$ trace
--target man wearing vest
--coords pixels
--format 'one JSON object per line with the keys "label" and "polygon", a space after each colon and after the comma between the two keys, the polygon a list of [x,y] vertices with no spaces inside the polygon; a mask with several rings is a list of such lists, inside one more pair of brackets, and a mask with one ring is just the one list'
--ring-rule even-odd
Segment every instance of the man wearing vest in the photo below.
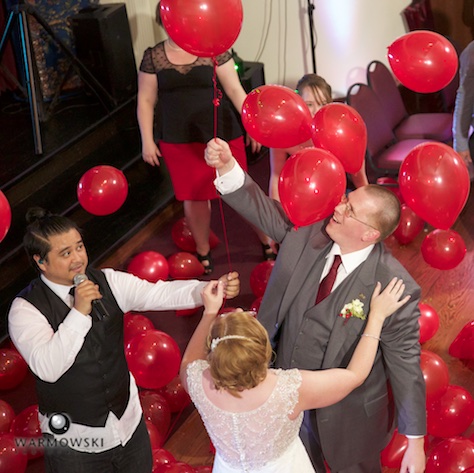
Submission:
{"label": "man wearing vest", "polygon": [[[192,308],[202,305],[201,292],[207,283],[195,280],[150,283],[127,273],[110,269],[96,270],[87,268],[88,258],[78,226],[68,218],[50,213],[40,208],[29,209],[27,216],[28,227],[24,239],[24,246],[33,264],[41,274],[13,300],[9,313],[9,331],[11,339],[28,364],[36,379],[40,424],[44,436],[45,456],[45,472],[51,473],[101,472],[144,473],[152,471],[152,457],[148,433],[143,418],[136,384],[128,369],[123,345],[123,314],[129,311],[168,310]],[[231,298],[238,294],[240,285],[237,273],[233,272],[219,278],[226,282],[226,296]],[[83,282],[74,281],[74,276],[86,274]]]}

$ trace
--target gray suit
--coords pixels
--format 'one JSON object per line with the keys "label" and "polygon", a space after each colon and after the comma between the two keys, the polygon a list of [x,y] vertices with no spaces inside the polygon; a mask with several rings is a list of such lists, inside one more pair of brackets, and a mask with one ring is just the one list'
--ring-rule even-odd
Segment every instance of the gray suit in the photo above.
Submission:
{"label": "gray suit", "polygon": [[377,243],[367,259],[357,268],[323,301],[314,306],[318,285],[332,242],[324,232],[323,222],[295,229],[284,213],[279,203],[270,199],[247,174],[244,186],[235,192],[222,196],[223,200],[248,220],[280,244],[278,256],[257,316],[268,331],[273,344],[277,344],[277,366],[285,368],[324,369],[335,367],[346,367],[366,322],[357,318],[344,319],[338,316],[345,304],[357,299],[362,300],[367,314],[371,295],[377,281],[381,281],[383,287],[395,276],[402,278],[406,285],[406,292],[412,296],[408,303],[386,321],[381,336],[382,340],[373,369],[364,384],[335,405],[311,412],[310,418],[319,434],[324,457],[334,472],[373,457],[377,461],[380,452],[390,439],[394,426],[387,383],[387,378],[391,385],[397,411],[399,433],[423,436],[426,428],[425,407],[425,384],[419,364],[420,347],[418,326],[420,289],[408,273],[382,245]]}

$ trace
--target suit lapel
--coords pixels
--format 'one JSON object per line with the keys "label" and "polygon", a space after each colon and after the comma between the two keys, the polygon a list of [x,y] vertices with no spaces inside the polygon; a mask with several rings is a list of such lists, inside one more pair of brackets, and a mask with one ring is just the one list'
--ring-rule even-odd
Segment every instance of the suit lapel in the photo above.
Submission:
{"label": "suit lapel", "polygon": [[[366,321],[356,318],[345,319],[338,315],[345,304],[357,299],[361,300],[364,304],[364,313],[367,317],[370,305],[370,299],[376,282],[375,277],[375,273],[381,252],[381,247],[377,244],[365,262],[355,269],[327,299],[327,304],[323,305],[326,301],[320,302],[321,310],[331,311],[334,317],[334,323],[323,360],[322,369],[340,365],[342,359],[338,356],[344,345],[351,344],[357,341],[359,335],[366,323]],[[346,348],[342,353],[346,353]]]}

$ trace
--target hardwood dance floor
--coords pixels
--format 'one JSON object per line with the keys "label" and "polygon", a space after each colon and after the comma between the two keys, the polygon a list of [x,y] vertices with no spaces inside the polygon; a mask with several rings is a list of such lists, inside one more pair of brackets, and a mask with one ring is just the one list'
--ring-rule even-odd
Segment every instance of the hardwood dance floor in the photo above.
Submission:
{"label": "hardwood dance floor", "polygon": [[[391,236],[385,243],[422,287],[422,301],[431,305],[437,312],[440,318],[440,327],[436,335],[422,347],[436,353],[448,364],[451,384],[463,386],[474,396],[474,374],[460,360],[450,357],[448,353],[449,345],[465,324],[473,319],[472,306],[474,299],[474,199],[471,195],[465,208],[453,228],[462,235],[467,247],[467,253],[461,264],[453,270],[443,271],[431,268],[421,257],[420,245],[429,228],[408,245],[401,245]],[[217,200],[213,205],[213,230],[222,241],[213,252],[216,268],[213,276],[219,276],[231,268],[240,271],[242,282],[242,291],[237,300],[232,301],[232,306],[249,307],[255,298],[250,289],[249,278],[250,272],[262,260],[261,251],[258,240],[248,226],[229,207],[222,206],[230,251],[227,255],[222,224],[221,208]],[[171,237],[171,229],[175,221],[183,216],[181,204],[173,203],[110,257],[99,265],[125,269],[132,256],[140,251],[153,250],[168,256],[178,251]],[[178,422],[178,426],[165,445],[178,459],[196,466],[210,464],[212,460],[209,441],[197,413],[191,408],[186,411],[186,415]],[[157,329],[168,331],[183,350],[201,314],[186,317],[178,317],[172,312],[147,312]],[[1,397],[14,405],[17,412],[35,402],[32,380],[27,378],[15,391],[3,393]],[[268,161],[266,156],[250,167],[250,173],[265,187],[268,177]],[[42,469],[42,459],[30,461],[27,473],[41,473]],[[472,424],[464,435],[471,435],[474,431]],[[385,468],[383,473],[394,473],[398,470]]]}

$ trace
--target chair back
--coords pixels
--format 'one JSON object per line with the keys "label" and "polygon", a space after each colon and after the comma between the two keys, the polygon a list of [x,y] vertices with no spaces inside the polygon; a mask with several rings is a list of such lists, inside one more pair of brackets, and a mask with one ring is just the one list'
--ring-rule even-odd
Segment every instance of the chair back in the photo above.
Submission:
{"label": "chair back", "polygon": [[408,115],[403,99],[394,77],[388,67],[378,60],[371,61],[367,68],[367,80],[369,85],[375,93],[382,104],[385,111],[386,117],[392,129],[395,129]]}
{"label": "chair back", "polygon": [[386,148],[396,142],[395,136],[387,120],[385,111],[375,92],[368,85],[360,83],[356,83],[349,88],[346,99],[348,105],[352,106],[361,116],[366,125],[367,131],[367,151],[372,158]]}
{"label": "chair back", "polygon": [[434,18],[430,2],[430,0],[413,0],[411,4],[402,11],[402,16],[405,21],[405,24],[408,31],[421,30],[428,30],[435,31]]}

